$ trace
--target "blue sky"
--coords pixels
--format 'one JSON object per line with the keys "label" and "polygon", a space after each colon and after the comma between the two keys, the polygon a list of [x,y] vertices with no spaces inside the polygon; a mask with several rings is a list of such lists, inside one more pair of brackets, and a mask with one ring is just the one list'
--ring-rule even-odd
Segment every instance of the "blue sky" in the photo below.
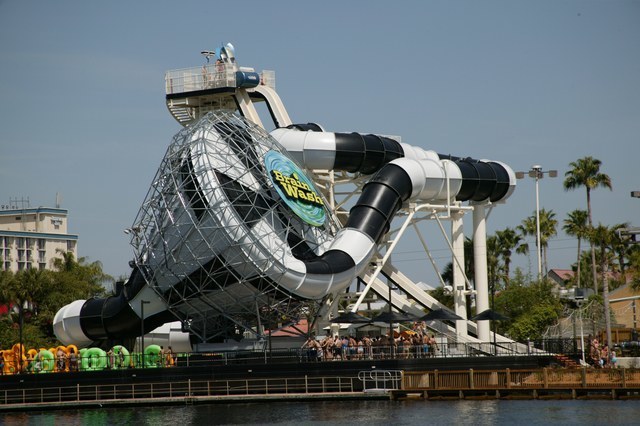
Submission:
{"label": "blue sky", "polygon": [[[0,204],[7,204],[10,197],[29,197],[32,206],[53,206],[57,192],[62,195],[62,207],[70,210],[70,232],[79,235],[79,255],[102,262],[106,272],[115,276],[127,274],[132,251],[123,230],[131,225],[166,149],[179,126],[168,113],[164,101],[164,73],[168,70],[202,65],[200,51],[233,42],[240,65],[276,71],[276,87],[294,122],[318,122],[330,131],[353,131],[399,135],[404,142],[443,153],[504,161],[515,170],[527,170],[534,164],[559,171],[561,177],[540,182],[541,207],[553,210],[561,224],[568,211],[586,207],[584,190],[564,192],[561,181],[569,163],[587,155],[600,159],[613,182],[613,191],[598,189],[593,193],[594,221],[610,225],[627,221],[639,227],[640,200],[630,198],[630,190],[640,190],[638,163],[640,147],[640,1],[367,1],[279,2],[143,1],[138,2],[34,1],[0,1]],[[521,182],[509,202],[491,211],[488,232],[516,226],[535,209],[535,182],[527,178]],[[549,266],[564,268],[574,261],[577,242],[561,232],[550,244]],[[411,276],[424,277],[429,267],[425,257],[409,246],[401,248],[393,261]],[[436,231],[429,244],[445,264],[445,244]],[[519,255],[515,265],[528,269],[529,259]]]}

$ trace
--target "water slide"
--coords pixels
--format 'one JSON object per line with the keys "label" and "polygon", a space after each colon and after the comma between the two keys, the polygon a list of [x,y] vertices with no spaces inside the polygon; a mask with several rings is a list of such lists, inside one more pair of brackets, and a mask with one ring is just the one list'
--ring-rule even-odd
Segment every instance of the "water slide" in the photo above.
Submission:
{"label": "water slide", "polygon": [[[217,312],[242,326],[242,314],[268,304],[271,297],[283,303],[289,300],[317,300],[343,290],[365,271],[394,216],[405,203],[449,200],[499,201],[509,197],[515,185],[514,171],[502,163],[444,156],[380,136],[302,130],[300,126],[277,129],[270,136],[261,128],[238,116],[220,111],[208,114],[176,135],[158,171],[132,230],[137,240],[135,264],[129,281],[119,294],[108,298],[74,302],[62,308],[54,318],[54,331],[62,343],[86,346],[95,341],[139,336],[142,319],[148,330],[175,319],[185,320],[197,313]],[[342,170],[371,176],[352,209],[344,227],[339,227],[313,183],[302,169]]]}

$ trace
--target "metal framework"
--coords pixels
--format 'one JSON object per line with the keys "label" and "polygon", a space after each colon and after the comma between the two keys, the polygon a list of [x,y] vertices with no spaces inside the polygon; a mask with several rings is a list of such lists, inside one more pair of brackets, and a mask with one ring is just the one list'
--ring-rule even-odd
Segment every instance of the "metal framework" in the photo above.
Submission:
{"label": "metal framework", "polygon": [[[288,212],[281,199],[275,195],[264,166],[264,154],[272,150],[287,154],[266,131],[231,112],[217,112],[208,114],[194,125],[186,127],[175,136],[164,157],[132,228],[137,233],[132,240],[136,265],[144,272],[147,283],[167,303],[168,309],[204,342],[217,340],[221,337],[242,337],[247,330],[262,338],[265,327],[272,329],[294,322],[321,301],[309,301],[294,297],[279,286],[274,278],[263,273],[264,265],[258,265],[247,255],[255,246],[266,246],[265,235],[254,229],[264,217],[273,223],[279,240],[287,242],[293,251],[312,252],[334,235],[338,225],[333,217],[322,226],[311,226]],[[234,225],[230,225],[233,217],[243,218]]]}

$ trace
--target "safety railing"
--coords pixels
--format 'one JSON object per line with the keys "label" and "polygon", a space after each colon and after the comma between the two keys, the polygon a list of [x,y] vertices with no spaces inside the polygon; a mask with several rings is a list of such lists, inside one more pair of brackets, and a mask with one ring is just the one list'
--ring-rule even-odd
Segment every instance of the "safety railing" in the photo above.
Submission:
{"label": "safety railing", "polygon": [[337,376],[315,377],[304,376],[295,378],[268,378],[196,381],[192,380],[168,382],[147,382],[135,383],[135,377],[132,377],[132,384],[87,385],[79,384],[71,386],[26,389],[22,388],[0,390],[0,405],[32,404],[37,403],[63,403],[85,401],[102,401],[140,399],[213,397],[222,396],[329,393],[351,393],[363,391],[362,382],[356,377],[343,377]]}
{"label": "safety railing", "polygon": [[384,391],[401,389],[402,383],[402,378],[403,372],[400,370],[369,370],[365,371],[358,372],[358,379],[362,382],[363,390],[364,392],[373,391]]}
{"label": "safety railing", "polygon": [[[236,72],[246,70],[233,63],[216,63],[212,64],[207,64],[200,67],[195,67],[168,71],[165,75],[165,86],[166,94],[174,94],[221,88],[237,87]],[[260,83],[275,89],[275,71],[264,70],[260,74]]]}
{"label": "safety railing", "polygon": [[567,388],[595,389],[600,388],[640,388],[640,370],[623,368],[615,369],[596,369],[590,368],[570,369],[544,368],[533,370],[512,370],[508,369],[488,371],[471,369],[462,371],[445,371],[403,372],[402,389],[408,390],[413,389],[456,390],[525,389],[532,388],[541,389],[554,388],[558,389]]}

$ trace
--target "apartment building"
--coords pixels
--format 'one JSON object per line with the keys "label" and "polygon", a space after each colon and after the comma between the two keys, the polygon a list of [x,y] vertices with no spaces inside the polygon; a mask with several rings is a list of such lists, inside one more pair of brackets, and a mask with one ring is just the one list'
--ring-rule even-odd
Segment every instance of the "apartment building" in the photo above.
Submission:
{"label": "apartment building", "polygon": [[71,251],[77,259],[77,246],[78,236],[67,233],[68,212],[66,209],[45,207],[31,208],[9,208],[12,206],[4,206],[0,211],[0,269],[15,272],[32,268],[45,269],[53,269],[53,258],[60,257],[59,250],[66,252]]}

